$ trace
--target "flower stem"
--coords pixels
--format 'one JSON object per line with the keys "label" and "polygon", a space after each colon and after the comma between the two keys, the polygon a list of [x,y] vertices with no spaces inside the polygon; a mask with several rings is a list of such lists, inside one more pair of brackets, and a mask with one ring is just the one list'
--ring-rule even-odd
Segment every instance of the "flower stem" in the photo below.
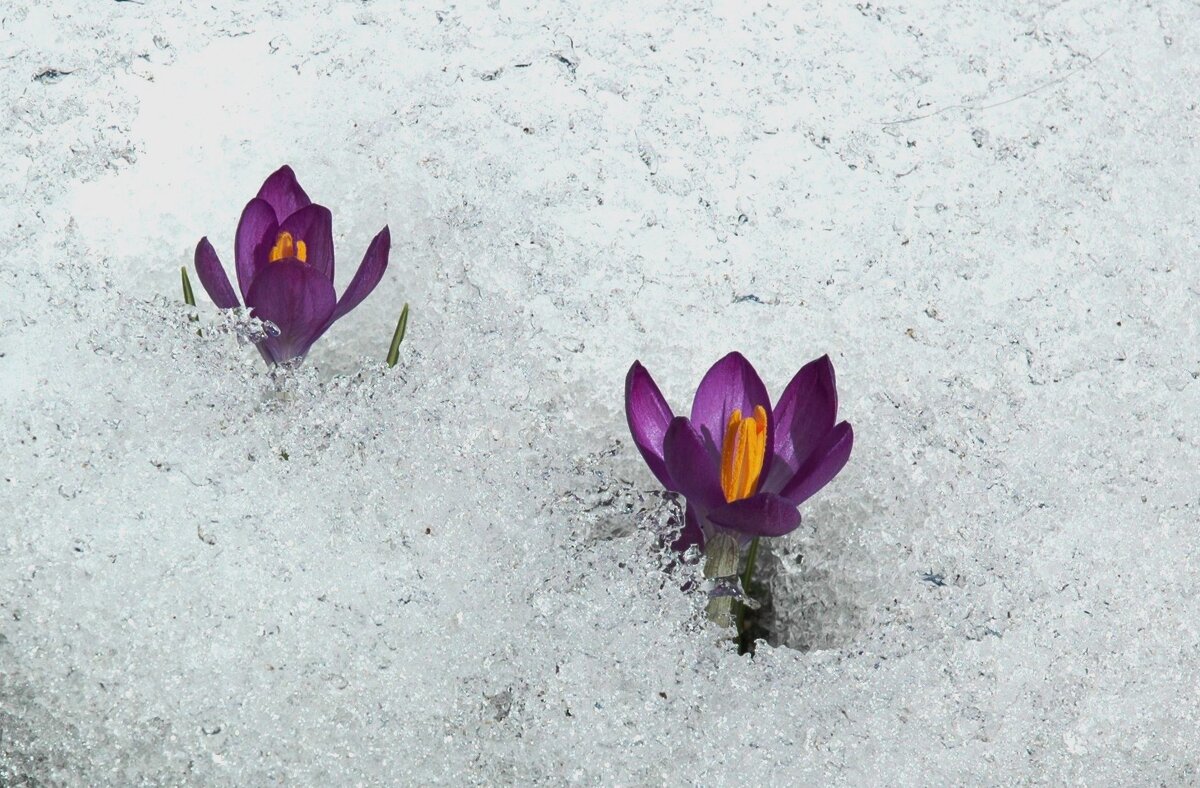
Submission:
{"label": "flower stem", "polygon": [[409,304],[405,303],[399,318],[390,346],[387,357],[387,363],[389,367],[393,367],[397,364],[398,360],[399,347],[405,336],[409,312]]}
{"label": "flower stem", "polygon": [[[736,577],[739,552],[738,542],[733,537],[723,533],[717,533],[708,540],[705,549],[706,559],[703,572],[706,579],[718,582],[721,578]],[[732,597],[727,595],[716,595],[709,600],[706,611],[708,618],[721,626],[732,626]]]}
{"label": "flower stem", "polygon": [[[750,587],[759,545],[759,537],[753,537],[748,551],[746,565],[741,578],[742,593],[748,598],[752,595]],[[739,646],[739,653],[747,653],[752,651],[747,642],[748,637],[747,628],[747,605],[743,602],[739,603],[736,618]]]}
{"label": "flower stem", "polygon": [[742,577],[742,584],[743,592],[749,595],[751,583],[759,546],[759,537],[754,537],[751,542],[748,552],[746,565]]}
{"label": "flower stem", "polygon": [[189,306],[196,306],[194,294],[186,267],[181,267],[181,276],[184,302]]}

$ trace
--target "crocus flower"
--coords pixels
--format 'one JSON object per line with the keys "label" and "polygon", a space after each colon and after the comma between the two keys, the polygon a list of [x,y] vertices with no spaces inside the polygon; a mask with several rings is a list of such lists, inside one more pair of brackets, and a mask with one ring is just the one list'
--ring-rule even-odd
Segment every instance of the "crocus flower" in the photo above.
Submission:
{"label": "crocus flower", "polygon": [[[298,183],[292,169],[285,165],[268,177],[255,197],[246,204],[237,227],[234,253],[237,278],[242,299],[253,317],[272,323],[280,330],[257,344],[266,362],[276,364],[302,359],[313,344],[335,322],[360,304],[380,281],[386,269],[390,244],[389,230],[386,226],[373,238],[356,273],[339,299],[334,290],[334,256],[331,212],[326,207],[313,203]],[[235,308],[241,305],[211,243],[204,236],[195,250],[195,268],[203,286],[218,308]]]}
{"label": "crocus flower", "polygon": [[849,422],[835,423],[837,404],[834,369],[827,355],[802,366],[772,407],[765,387],[752,365],[740,353],[732,352],[717,362],[705,375],[696,392],[689,417],[675,416],[648,371],[638,361],[633,364],[626,379],[626,413],[633,439],[651,471],[668,490],[682,494],[687,502],[685,529],[673,546],[681,551],[723,532],[743,541],[755,536],[781,536],[797,528],[801,518],[797,507],[832,480],[848,461],[854,437]]}

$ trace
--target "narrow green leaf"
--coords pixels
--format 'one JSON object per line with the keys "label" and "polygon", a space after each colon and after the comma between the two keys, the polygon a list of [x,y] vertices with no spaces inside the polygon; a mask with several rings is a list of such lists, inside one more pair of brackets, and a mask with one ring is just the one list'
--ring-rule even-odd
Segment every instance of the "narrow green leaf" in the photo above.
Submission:
{"label": "narrow green leaf", "polygon": [[403,308],[398,321],[391,343],[387,357],[387,363],[389,367],[393,367],[397,364],[398,360],[399,347],[405,336],[409,312],[409,305],[406,303]]}
{"label": "narrow green leaf", "polygon": [[187,305],[194,307],[196,303],[192,287],[186,267],[181,267],[181,275],[184,300]]}

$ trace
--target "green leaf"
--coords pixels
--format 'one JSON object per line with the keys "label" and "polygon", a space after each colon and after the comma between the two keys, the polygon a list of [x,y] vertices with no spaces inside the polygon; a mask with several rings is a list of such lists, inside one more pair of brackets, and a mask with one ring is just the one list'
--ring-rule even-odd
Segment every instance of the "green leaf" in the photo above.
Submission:
{"label": "green leaf", "polygon": [[192,287],[186,267],[181,267],[181,275],[184,300],[187,305],[194,307],[196,303]]}
{"label": "green leaf", "polygon": [[405,336],[409,312],[409,305],[406,303],[403,308],[396,327],[387,356],[387,363],[389,367],[393,367],[397,364],[398,360],[399,347]]}

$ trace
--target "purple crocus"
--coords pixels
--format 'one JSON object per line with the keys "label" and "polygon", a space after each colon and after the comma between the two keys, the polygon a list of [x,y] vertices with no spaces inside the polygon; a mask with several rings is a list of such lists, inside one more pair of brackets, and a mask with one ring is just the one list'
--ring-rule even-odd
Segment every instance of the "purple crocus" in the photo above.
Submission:
{"label": "purple crocus", "polygon": [[626,379],[626,412],[633,439],[653,474],[668,490],[681,493],[687,500],[686,525],[674,547],[681,551],[725,531],[741,540],[759,536],[781,536],[799,527],[799,506],[835,477],[849,459],[854,435],[849,422],[836,423],[837,399],[834,368],[827,355],[810,362],[798,371],[772,408],[765,386],[752,365],[736,351],[718,361],[705,375],[696,391],[690,417],[674,415],[648,371],[638,361],[633,364]]}
{"label": "purple crocus", "polygon": [[[256,197],[246,204],[237,227],[234,252],[237,278],[243,301],[254,317],[274,324],[280,331],[257,344],[266,362],[276,364],[302,359],[314,343],[335,322],[360,304],[380,281],[386,269],[391,239],[386,226],[373,238],[356,273],[339,299],[334,290],[334,256],[331,212],[326,207],[313,203],[298,183],[292,169],[287,164],[266,178]],[[241,305],[210,241],[204,236],[195,250],[195,267],[202,285],[218,308],[235,308]]]}

